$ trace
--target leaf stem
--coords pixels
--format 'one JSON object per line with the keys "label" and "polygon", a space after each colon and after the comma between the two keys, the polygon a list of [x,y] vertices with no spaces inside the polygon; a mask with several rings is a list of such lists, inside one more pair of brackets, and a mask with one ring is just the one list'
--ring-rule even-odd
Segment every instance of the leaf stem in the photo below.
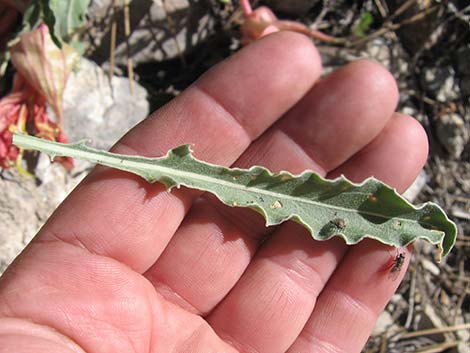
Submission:
{"label": "leaf stem", "polygon": [[250,0],[240,0],[239,3],[240,3],[240,7],[242,8],[244,16],[249,16],[253,12],[252,9],[251,5],[249,1]]}

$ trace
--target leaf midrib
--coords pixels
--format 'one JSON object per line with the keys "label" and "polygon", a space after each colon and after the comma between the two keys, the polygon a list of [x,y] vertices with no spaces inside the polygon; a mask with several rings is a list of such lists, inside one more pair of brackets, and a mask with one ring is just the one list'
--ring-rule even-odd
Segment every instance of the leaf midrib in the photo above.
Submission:
{"label": "leaf midrib", "polygon": [[[355,211],[352,209],[333,205],[304,198],[291,196],[253,187],[248,187],[244,185],[231,182],[187,171],[182,171],[174,168],[166,167],[152,163],[146,163],[145,160],[149,162],[154,162],[159,159],[163,159],[166,157],[154,158],[127,156],[110,152],[100,151],[84,145],[80,145],[80,150],[74,149],[64,144],[54,143],[60,149],[66,149],[71,152],[66,153],[73,157],[82,158],[102,165],[106,162],[96,156],[100,156],[110,160],[109,165],[119,168],[123,160],[127,163],[129,167],[136,167],[142,171],[151,172],[159,172],[163,175],[184,177],[190,179],[195,179],[205,182],[215,184],[249,192],[254,192],[262,195],[266,195],[278,199],[282,204],[282,200],[286,200],[313,205],[318,208],[327,208],[352,214],[373,216],[388,220],[393,219],[404,222],[413,224],[417,221],[406,218],[396,217],[389,217],[382,214],[366,211]],[[205,166],[220,167],[206,162],[201,162],[192,158],[193,162],[201,164]],[[192,185],[181,181],[179,184],[192,188]],[[206,188],[205,191],[214,192]],[[364,193],[357,193],[363,195],[367,195]],[[141,161],[134,160],[139,158]],[[423,225],[428,223],[421,222]],[[219,196],[217,192],[214,193]]]}

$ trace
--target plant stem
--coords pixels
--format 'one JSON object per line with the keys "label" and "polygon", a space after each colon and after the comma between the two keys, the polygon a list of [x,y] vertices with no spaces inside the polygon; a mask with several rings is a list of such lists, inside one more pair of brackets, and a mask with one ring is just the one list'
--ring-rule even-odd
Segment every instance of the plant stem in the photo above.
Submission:
{"label": "plant stem", "polygon": [[129,83],[129,87],[132,96],[134,93],[134,79],[133,64],[131,55],[130,50],[130,40],[129,42],[131,32],[130,23],[130,7],[129,0],[124,0],[124,18],[125,34],[126,40],[127,60],[127,64]]}
{"label": "plant stem", "polygon": [[118,6],[117,1],[119,0],[113,0],[112,10],[111,29],[111,33],[110,54],[110,61],[109,78],[111,82],[111,80],[114,74],[115,64],[115,57],[116,39],[117,29],[116,18],[116,14]]}
{"label": "plant stem", "polygon": [[250,3],[249,0],[240,0],[239,2],[245,16],[250,16],[253,11]]}

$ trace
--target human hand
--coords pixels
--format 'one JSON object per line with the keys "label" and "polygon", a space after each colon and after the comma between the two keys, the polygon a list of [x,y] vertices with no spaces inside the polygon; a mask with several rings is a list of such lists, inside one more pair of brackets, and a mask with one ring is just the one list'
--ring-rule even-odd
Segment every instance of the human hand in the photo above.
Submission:
{"label": "human hand", "polygon": [[[207,195],[184,188],[167,193],[161,184],[150,184],[131,174],[98,166],[69,196],[0,280],[0,352],[202,352],[359,352],[370,334],[376,319],[399,284],[404,272],[394,281],[382,268],[395,252],[378,242],[366,241],[350,248],[340,238],[322,242],[314,241],[305,229],[292,222],[266,229],[259,215],[249,210],[228,208]],[[421,126],[412,118],[394,112],[398,97],[395,81],[381,66],[367,61],[352,63],[319,81],[321,66],[319,56],[310,41],[301,35],[282,32],[267,37],[247,47],[210,71],[183,93],[132,130],[113,148],[115,152],[159,157],[171,148],[184,143],[193,143],[196,157],[212,163],[245,167],[255,164],[296,173],[309,168],[329,178],[344,174],[355,182],[373,175],[401,191],[407,188],[419,172],[427,157],[427,138]]]}

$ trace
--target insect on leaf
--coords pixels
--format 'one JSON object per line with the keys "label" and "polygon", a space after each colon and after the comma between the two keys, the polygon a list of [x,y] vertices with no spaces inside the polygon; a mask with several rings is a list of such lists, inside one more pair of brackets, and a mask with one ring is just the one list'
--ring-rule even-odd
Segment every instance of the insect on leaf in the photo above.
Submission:
{"label": "insect on leaf", "polygon": [[174,187],[184,186],[212,193],[224,203],[230,206],[249,207],[261,213],[266,218],[266,225],[276,225],[288,220],[296,221],[308,229],[313,237],[318,240],[326,240],[338,235],[348,244],[355,244],[366,238],[371,238],[400,249],[418,239],[424,239],[439,247],[438,258],[447,255],[455,243],[456,227],[437,204],[428,203],[415,207],[402,198],[395,190],[374,178],[370,178],[359,184],[355,184],[342,177],[332,180],[327,180],[310,171],[306,171],[299,175],[293,175],[287,172],[275,174],[262,167],[255,166],[248,169],[228,168],[208,163],[195,159],[188,145],[183,145],[169,151],[165,156],[158,158],[150,158],[116,154],[97,150],[86,146],[84,142],[73,144],[62,144],[24,135],[14,134],[13,143],[22,148],[43,151],[52,157],[66,156],[85,160],[134,173],[151,182],[161,182],[170,190]]}

